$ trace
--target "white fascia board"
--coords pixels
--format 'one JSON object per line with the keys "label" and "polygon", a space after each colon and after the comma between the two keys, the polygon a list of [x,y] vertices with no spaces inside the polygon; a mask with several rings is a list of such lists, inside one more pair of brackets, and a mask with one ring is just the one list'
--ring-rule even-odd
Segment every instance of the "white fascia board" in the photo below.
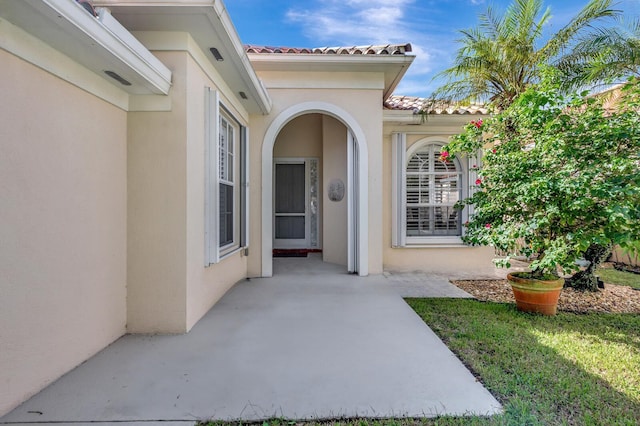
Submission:
{"label": "white fascia board", "polygon": [[264,115],[270,114],[273,103],[266,89],[258,77],[248,57],[243,44],[240,39],[228,13],[225,7],[221,1],[216,1],[214,7],[231,45],[236,54],[233,59],[235,63],[238,58],[238,63],[243,79],[249,88],[257,102],[259,107]]}
{"label": "white fascia board", "polygon": [[450,114],[446,113],[440,114],[428,114],[424,116],[409,110],[383,110],[383,122],[390,124],[409,124],[433,126],[463,126],[467,124],[472,120],[484,119],[490,116],[487,114]]}
{"label": "white fascia board", "polygon": [[111,15],[108,9],[102,8],[98,11],[98,18],[103,25],[119,43],[106,40],[105,47],[115,56],[124,62],[128,64],[152,85],[158,92],[154,91],[154,93],[161,94],[168,94],[171,84],[172,73],[166,66],[149,51],[125,28]]}
{"label": "white fascia board", "polygon": [[251,53],[246,55],[257,70],[266,69],[270,70],[287,69],[286,66],[295,66],[296,64],[304,66],[317,66],[319,71],[324,67],[333,67],[337,66],[345,68],[354,67],[360,69],[362,65],[371,66],[378,65],[376,66],[410,65],[416,57],[413,55],[341,55],[319,54],[294,54],[272,53]]}
{"label": "white fascia board", "polygon": [[[102,77],[117,87],[131,94],[167,94],[171,84],[171,71],[141,45],[132,41],[133,37],[110,16],[102,20],[93,16],[74,0],[0,0],[0,14],[12,23],[48,44]],[[102,73],[107,70],[112,70],[130,82],[130,86],[122,85]]]}

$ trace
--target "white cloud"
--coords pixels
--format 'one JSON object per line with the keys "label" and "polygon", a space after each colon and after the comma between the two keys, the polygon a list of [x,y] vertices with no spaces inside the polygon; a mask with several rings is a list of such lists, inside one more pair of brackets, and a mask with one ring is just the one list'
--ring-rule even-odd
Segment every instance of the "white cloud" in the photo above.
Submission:
{"label": "white cloud", "polygon": [[[304,29],[307,38],[312,41],[312,45],[300,47],[346,46],[403,43],[411,43],[416,58],[395,92],[399,94],[422,96],[428,96],[434,89],[430,74],[448,64],[455,49],[452,37],[443,33],[443,24],[436,16],[426,13],[422,0],[311,0],[289,10],[286,15],[288,20]],[[483,0],[471,0],[477,2]]]}
{"label": "white cloud", "polygon": [[407,42],[410,33],[405,15],[406,7],[416,0],[349,0],[343,1],[325,0],[312,2],[301,8],[296,7],[289,10],[286,15],[289,20],[299,24],[304,27],[308,37],[321,42],[335,41],[344,45],[398,43]]}

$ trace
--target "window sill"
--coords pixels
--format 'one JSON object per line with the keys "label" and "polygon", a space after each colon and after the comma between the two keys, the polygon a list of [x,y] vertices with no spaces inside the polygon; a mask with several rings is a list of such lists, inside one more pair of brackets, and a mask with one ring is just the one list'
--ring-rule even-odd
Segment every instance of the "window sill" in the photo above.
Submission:
{"label": "window sill", "polygon": [[473,247],[464,243],[460,237],[425,237],[423,238],[407,238],[406,242],[404,246],[395,246],[392,248],[398,248],[402,249],[411,248],[456,248]]}
{"label": "window sill", "polygon": [[221,251],[219,260],[221,261],[225,259],[234,255],[242,250],[242,247],[236,246],[235,247],[224,249],[224,251]]}
{"label": "window sill", "polygon": [[237,246],[236,247],[225,249],[225,251],[220,253],[220,255],[218,261],[205,266],[205,268],[220,264],[220,263],[226,259],[231,257],[245,249],[245,247],[241,247]]}
{"label": "window sill", "polygon": [[407,246],[412,245],[427,245],[442,244],[451,245],[449,244],[458,245],[462,245],[464,244],[460,236],[424,236],[422,237],[406,237],[405,243]]}
{"label": "window sill", "polygon": [[415,249],[438,248],[472,248],[472,246],[459,242],[461,243],[434,243],[408,244],[404,246],[394,246],[391,248],[398,249]]}

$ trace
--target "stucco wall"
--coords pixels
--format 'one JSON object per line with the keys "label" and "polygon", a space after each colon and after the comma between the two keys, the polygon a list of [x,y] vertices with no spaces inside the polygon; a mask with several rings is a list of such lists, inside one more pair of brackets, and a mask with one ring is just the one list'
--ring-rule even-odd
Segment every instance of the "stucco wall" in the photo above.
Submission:
{"label": "stucco wall", "polygon": [[182,333],[186,331],[186,186],[187,172],[186,149],[186,54],[179,52],[160,52],[155,55],[173,71],[173,85],[171,91],[172,110],[168,112],[130,112],[128,119],[128,156],[127,160],[128,180],[128,292],[127,298],[128,318],[127,331],[133,333],[144,332]]}
{"label": "stucco wall", "polygon": [[285,125],[277,137],[273,152],[273,158],[306,158],[310,157],[321,158],[323,153],[322,148],[323,139],[322,132],[322,114],[307,114],[296,118]]}
{"label": "stucco wall", "polygon": [[[173,72],[173,85],[171,91],[171,112],[134,112],[129,115],[128,169],[129,207],[128,323],[127,330],[133,333],[185,333],[238,281],[246,276],[246,258],[240,249],[214,265],[205,267],[204,255],[205,237],[205,86],[220,90],[211,77],[214,71],[204,69],[189,50],[153,51]],[[219,99],[240,123],[247,113],[235,110],[222,91]]]}
{"label": "stucco wall", "polygon": [[[323,174],[323,182],[324,192],[322,190],[324,227],[323,234],[323,261],[347,266],[347,245],[348,225],[347,216],[348,212],[346,192],[347,182],[347,129],[341,122],[329,116],[323,116],[323,157],[324,161]],[[329,199],[330,182],[336,178],[343,182],[345,189],[345,197],[339,201],[333,201]]]}
{"label": "stucco wall", "polygon": [[432,140],[438,140],[446,143],[450,136],[460,131],[461,127],[472,118],[456,116],[443,116],[441,117],[430,117],[424,124],[404,126],[400,125],[384,124],[384,156],[383,224],[382,228],[384,252],[384,269],[391,271],[424,271],[455,276],[472,276],[475,272],[483,276],[493,274],[495,268],[491,262],[494,252],[491,247],[473,247],[462,244],[456,245],[410,246],[399,248],[393,248],[391,243],[392,213],[392,132],[407,132],[407,148],[424,138],[428,137]]}
{"label": "stucco wall", "polygon": [[126,314],[126,113],[119,109],[5,52],[0,50],[0,227],[0,416],[125,333]]}
{"label": "stucco wall", "polygon": [[[205,165],[204,159],[205,147],[205,132],[204,87],[210,87],[220,90],[216,83],[203,70],[190,54],[186,63],[187,77],[186,122],[187,126],[186,151],[187,172],[186,179],[186,273],[187,292],[186,297],[187,320],[186,329],[188,330],[237,282],[246,277],[247,267],[244,251],[238,251],[217,263],[204,268],[205,227],[204,223]],[[220,91],[220,100],[233,116],[243,124],[248,125],[241,119],[248,113],[236,110],[223,91]],[[238,187],[240,186],[239,167],[239,155],[237,155],[235,170]],[[240,227],[237,214],[235,227]],[[250,216],[257,217],[256,213],[252,211]],[[253,245],[250,241],[250,251]]]}

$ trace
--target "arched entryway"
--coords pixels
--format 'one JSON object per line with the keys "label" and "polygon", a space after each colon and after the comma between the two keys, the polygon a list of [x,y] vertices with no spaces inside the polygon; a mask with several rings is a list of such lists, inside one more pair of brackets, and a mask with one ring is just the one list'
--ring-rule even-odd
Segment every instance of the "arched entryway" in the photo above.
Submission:
{"label": "arched entryway", "polygon": [[[332,104],[320,102],[307,102],[290,107],[279,114],[269,127],[265,135],[262,148],[262,242],[262,276],[271,276],[273,272],[272,258],[274,235],[273,225],[274,221],[274,147],[279,134],[287,124],[300,117],[320,114],[331,117],[344,125],[344,140],[346,144],[346,192],[345,196],[347,205],[347,270],[363,276],[368,274],[368,154],[364,133],[352,116],[340,108]],[[290,164],[305,164],[306,158],[291,158]],[[282,167],[293,171],[296,167]],[[283,164],[288,164],[283,160]]]}

